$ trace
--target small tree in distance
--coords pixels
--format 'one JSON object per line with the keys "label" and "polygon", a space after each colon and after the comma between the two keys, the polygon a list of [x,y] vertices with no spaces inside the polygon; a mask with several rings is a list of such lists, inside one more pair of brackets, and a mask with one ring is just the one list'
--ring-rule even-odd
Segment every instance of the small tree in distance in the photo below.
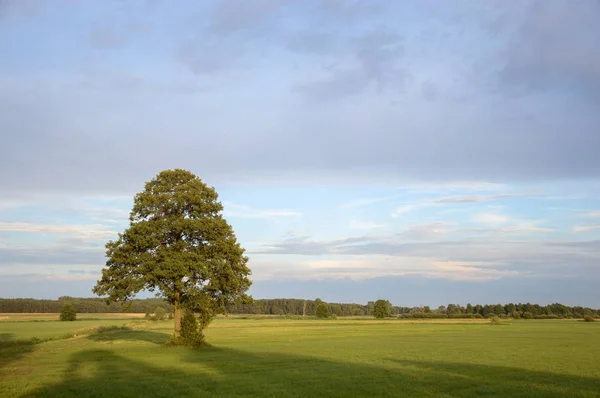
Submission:
{"label": "small tree in distance", "polygon": [[59,320],[62,321],[75,321],[76,319],[76,311],[74,307],[69,303],[65,303],[62,308],[60,313]]}
{"label": "small tree in distance", "polygon": [[373,315],[378,319],[382,319],[391,316],[389,309],[390,303],[386,300],[384,300],[380,299],[375,302],[374,306]]}
{"label": "small tree in distance", "polygon": [[329,316],[329,312],[327,304],[323,302],[320,302],[315,308],[315,315],[319,318],[326,318]]}
{"label": "small tree in distance", "polygon": [[161,306],[157,306],[154,313],[154,316],[156,320],[164,320],[166,316],[166,310]]}

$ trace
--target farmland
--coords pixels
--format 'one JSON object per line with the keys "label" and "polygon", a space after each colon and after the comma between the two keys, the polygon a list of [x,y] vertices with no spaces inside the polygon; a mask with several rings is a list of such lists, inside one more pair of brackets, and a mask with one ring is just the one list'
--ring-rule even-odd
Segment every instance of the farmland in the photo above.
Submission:
{"label": "farmland", "polygon": [[[223,396],[290,397],[323,396],[449,396],[600,397],[600,346],[597,342],[600,322],[586,323],[575,320],[551,320],[507,321],[495,326],[484,320],[444,321],[422,321],[361,319],[315,320],[218,318],[206,332],[211,347],[200,349],[163,346],[172,330],[172,321],[152,322],[120,315],[72,322],[41,321],[15,314],[0,320],[0,390],[3,396]],[[57,339],[28,345],[24,340],[33,337]],[[60,338],[78,330],[75,337]],[[98,331],[99,326],[113,326]]]}

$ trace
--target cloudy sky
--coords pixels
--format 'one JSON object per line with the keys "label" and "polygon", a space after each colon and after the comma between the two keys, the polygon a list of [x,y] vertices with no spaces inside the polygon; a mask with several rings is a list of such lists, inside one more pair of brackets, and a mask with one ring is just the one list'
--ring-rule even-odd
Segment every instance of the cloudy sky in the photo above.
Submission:
{"label": "cloudy sky", "polygon": [[495,1],[221,0],[217,1],[113,0],[0,0],[0,297],[89,296],[105,261],[103,245],[126,227],[133,196],[162,169],[187,168],[218,190],[227,217],[251,259],[254,298],[290,297],[359,302],[384,298],[398,305],[432,305],[474,302],[559,302],[600,307],[600,39],[600,2],[593,0]]}

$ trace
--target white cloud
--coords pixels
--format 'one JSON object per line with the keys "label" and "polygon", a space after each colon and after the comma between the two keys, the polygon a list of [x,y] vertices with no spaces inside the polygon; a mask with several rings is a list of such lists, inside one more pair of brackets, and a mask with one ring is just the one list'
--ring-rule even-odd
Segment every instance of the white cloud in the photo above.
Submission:
{"label": "white cloud", "polygon": [[406,204],[398,207],[392,212],[392,217],[396,218],[404,214],[420,209],[433,206],[452,205],[463,204],[478,203],[498,200],[506,198],[517,197],[530,196],[530,194],[514,194],[502,193],[504,194],[484,195],[466,195],[446,196],[430,199],[423,199],[410,204]]}
{"label": "white cloud", "polygon": [[472,221],[481,223],[492,224],[500,224],[505,223],[509,220],[508,219],[507,217],[500,214],[494,213],[481,213],[477,214],[472,217]]}
{"label": "white cloud", "polygon": [[117,232],[107,229],[107,227],[99,224],[83,225],[61,225],[37,224],[22,222],[0,222],[0,231],[11,232],[31,233],[38,234],[58,234],[85,237],[91,239],[110,239],[117,235]]}
{"label": "white cloud", "polygon": [[334,255],[324,258],[313,256],[308,260],[297,262],[291,262],[285,259],[277,262],[258,259],[252,259],[256,269],[255,276],[259,280],[267,280],[281,278],[279,271],[283,265],[286,270],[286,277],[299,280],[322,280],[341,279],[362,280],[370,278],[389,276],[421,275],[428,277],[442,278],[450,280],[480,281],[498,279],[502,277],[519,275],[518,271],[503,268],[502,264],[498,262],[472,261],[451,261],[432,259],[421,257],[396,257],[374,254],[372,255],[351,255],[340,257]]}
{"label": "white cloud", "polygon": [[589,224],[587,225],[577,225],[573,227],[573,232],[585,232],[590,231],[596,229],[600,229],[600,224]]}
{"label": "white cloud", "polygon": [[349,227],[355,229],[360,229],[364,230],[377,229],[387,227],[385,226],[387,225],[378,223],[371,221],[363,221],[353,220],[349,223]]}
{"label": "white cloud", "polygon": [[507,186],[503,184],[492,183],[483,181],[453,181],[455,182],[438,183],[414,184],[410,186],[410,190],[415,193],[441,193],[457,191],[485,191],[490,192],[507,190]]}
{"label": "white cloud", "polygon": [[595,210],[597,211],[593,211],[587,214],[587,217],[594,218],[600,218],[600,210]]}
{"label": "white cloud", "polygon": [[379,197],[377,198],[367,198],[352,200],[344,203],[339,206],[340,209],[345,210],[354,209],[368,206],[385,201],[391,199],[387,197]]}
{"label": "white cloud", "polygon": [[229,203],[223,205],[224,206],[223,216],[233,218],[260,218],[269,219],[285,217],[295,217],[302,216],[301,212],[284,209],[270,209],[266,210],[254,209],[248,206]]}
{"label": "white cloud", "polygon": [[407,213],[412,212],[416,210],[429,207],[434,206],[433,204],[428,201],[422,201],[416,203],[404,205],[396,208],[391,214],[392,218],[397,218]]}
{"label": "white cloud", "polygon": [[405,227],[403,232],[399,233],[400,237],[407,240],[433,240],[442,238],[447,232],[446,227],[450,224],[444,223],[432,223],[429,224],[410,226]]}
{"label": "white cloud", "polygon": [[450,196],[437,198],[432,200],[432,202],[437,203],[448,203],[452,204],[471,203],[477,203],[490,201],[502,199],[506,198],[517,197],[530,196],[527,194],[498,194],[494,195],[472,195],[454,196]]}

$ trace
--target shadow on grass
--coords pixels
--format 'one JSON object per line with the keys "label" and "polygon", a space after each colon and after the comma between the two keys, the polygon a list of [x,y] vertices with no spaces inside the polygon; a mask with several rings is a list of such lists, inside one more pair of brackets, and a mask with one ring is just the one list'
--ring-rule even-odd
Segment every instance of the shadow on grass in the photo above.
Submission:
{"label": "shadow on grass", "polygon": [[[337,362],[318,358],[276,353],[255,353],[223,348],[189,349],[179,347],[144,353],[142,357],[133,357],[134,353],[120,354],[110,349],[97,349],[78,352],[72,355],[60,382],[34,391],[28,397],[84,396],[107,397],[134,396],[154,397],[183,396],[297,397],[380,396],[424,396],[457,397],[478,396],[527,397],[599,397],[600,379],[565,375],[507,367],[454,363],[401,360],[391,359],[384,362],[384,366]],[[164,334],[141,331],[116,331],[103,336],[115,339],[139,339],[156,343],[169,337]]]}
{"label": "shadow on grass", "polygon": [[7,367],[11,362],[16,361],[26,354],[31,352],[34,350],[34,346],[38,343],[38,339],[14,339],[14,334],[10,333],[0,333],[0,369]]}
{"label": "shadow on grass", "polygon": [[118,340],[137,341],[142,341],[157,344],[163,344],[169,341],[170,337],[169,334],[145,330],[138,330],[126,327],[116,327],[114,328],[107,328],[107,330],[100,330],[94,333],[92,333],[86,336],[87,339],[98,342],[109,342]]}

